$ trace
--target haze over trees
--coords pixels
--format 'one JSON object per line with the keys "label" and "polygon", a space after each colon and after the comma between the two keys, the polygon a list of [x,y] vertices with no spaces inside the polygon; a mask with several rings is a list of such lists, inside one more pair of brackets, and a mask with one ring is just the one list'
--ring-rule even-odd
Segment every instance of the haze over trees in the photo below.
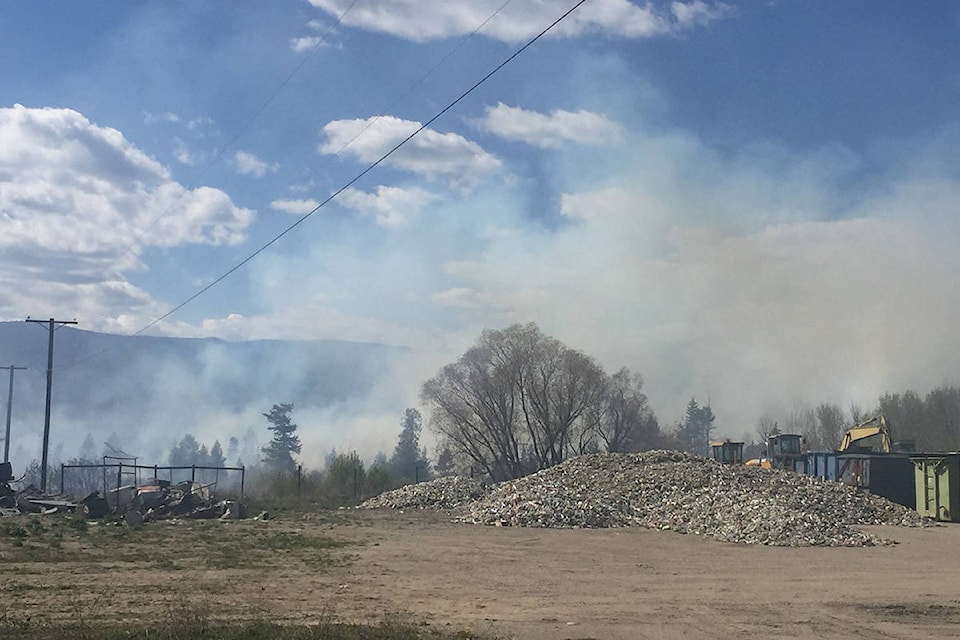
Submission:
{"label": "haze over trees", "polygon": [[601,451],[627,451],[654,445],[662,435],[642,389],[642,378],[623,369],[611,378],[593,358],[543,334],[535,323],[513,325],[503,330],[484,330],[475,345],[421,386],[421,400],[431,411],[430,427],[439,435],[441,449],[445,447],[494,480],[511,479],[555,465],[572,456]]}
{"label": "haze over trees", "polygon": [[908,440],[914,442],[918,450],[930,450],[953,451],[960,450],[960,387],[946,385],[942,385],[930,391],[922,398],[915,391],[907,391],[900,393],[886,393],[879,398],[877,413],[882,413],[886,418],[895,440]]}

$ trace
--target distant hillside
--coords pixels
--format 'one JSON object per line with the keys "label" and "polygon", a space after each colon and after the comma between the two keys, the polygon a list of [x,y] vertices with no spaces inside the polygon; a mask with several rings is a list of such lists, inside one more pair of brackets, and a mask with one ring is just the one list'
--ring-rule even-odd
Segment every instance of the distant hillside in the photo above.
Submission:
{"label": "distant hillside", "polygon": [[[317,409],[366,397],[385,374],[393,358],[403,350],[383,345],[330,341],[273,341],[228,342],[217,339],[191,339],[109,335],[64,327],[55,333],[52,443],[66,443],[65,457],[70,457],[86,434],[91,432],[99,445],[112,433],[124,440],[161,446],[184,432],[216,431],[223,434],[231,416],[257,416],[275,403],[292,402],[298,409]],[[13,447],[23,446],[22,455],[33,455],[42,429],[45,395],[48,334],[46,326],[22,322],[0,322],[0,366],[28,366],[28,370],[15,372]],[[5,422],[8,373],[0,369],[0,439]],[[229,426],[231,435],[249,427],[238,424]]]}

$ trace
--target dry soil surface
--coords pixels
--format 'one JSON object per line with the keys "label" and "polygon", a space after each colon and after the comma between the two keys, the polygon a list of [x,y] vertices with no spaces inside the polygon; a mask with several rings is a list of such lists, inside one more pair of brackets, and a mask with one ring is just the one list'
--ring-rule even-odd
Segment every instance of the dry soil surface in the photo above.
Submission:
{"label": "dry soil surface", "polygon": [[[288,516],[275,521],[151,523],[139,530],[100,528],[75,536],[52,525],[25,527],[27,537],[6,535],[0,539],[0,616],[27,615],[60,619],[131,620],[183,615],[241,618],[265,616],[295,623],[335,618],[346,621],[373,621],[394,613],[444,629],[464,629],[519,640],[674,638],[919,638],[960,637],[960,525],[925,528],[873,527],[873,533],[898,541],[897,545],[869,548],[778,548],[721,543],[697,536],[640,529],[571,530],[498,528],[453,523],[443,513],[350,512]],[[328,547],[328,538],[343,544]]]}

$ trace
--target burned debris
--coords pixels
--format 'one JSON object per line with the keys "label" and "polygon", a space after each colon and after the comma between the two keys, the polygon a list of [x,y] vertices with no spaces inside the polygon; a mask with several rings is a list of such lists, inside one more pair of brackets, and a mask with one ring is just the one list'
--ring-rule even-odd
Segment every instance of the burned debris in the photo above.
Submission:
{"label": "burned debris", "polygon": [[[104,469],[104,491],[88,491],[82,499],[64,493],[52,495],[41,491],[31,485],[17,491],[11,488],[12,475],[9,462],[0,465],[0,515],[74,513],[93,519],[114,515],[127,524],[136,525],[155,520],[175,518],[194,519],[216,519],[229,520],[246,518],[246,508],[241,501],[222,498],[216,495],[217,482],[200,482],[193,478],[175,482],[154,477],[141,481],[137,471],[149,469],[155,473],[160,470],[169,470],[171,477],[178,467],[150,467],[123,464],[85,465],[73,465]],[[194,477],[198,469],[211,471],[235,470],[231,468],[186,467]],[[116,486],[107,490],[107,469],[116,480]],[[71,465],[63,465],[60,487],[64,486],[63,474]],[[241,478],[240,491],[242,496],[243,482]]]}

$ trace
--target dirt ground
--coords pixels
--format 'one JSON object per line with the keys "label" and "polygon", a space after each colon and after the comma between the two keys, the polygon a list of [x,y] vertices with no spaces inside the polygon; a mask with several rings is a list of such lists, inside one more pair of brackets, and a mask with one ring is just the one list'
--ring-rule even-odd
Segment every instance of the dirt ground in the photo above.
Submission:
{"label": "dirt ground", "polygon": [[873,527],[868,529],[900,544],[873,548],[777,548],[720,543],[702,537],[638,529],[570,530],[494,528],[450,523],[448,516],[426,513],[344,512],[285,516],[275,521],[152,523],[141,529],[94,527],[79,535],[47,523],[25,527],[27,537],[0,536],[0,616],[35,616],[59,619],[127,620],[196,614],[239,619],[261,616],[297,623],[322,620],[375,621],[393,613],[443,629],[472,631],[521,640],[673,638],[911,638],[956,637],[960,630],[960,525],[920,528]]}

